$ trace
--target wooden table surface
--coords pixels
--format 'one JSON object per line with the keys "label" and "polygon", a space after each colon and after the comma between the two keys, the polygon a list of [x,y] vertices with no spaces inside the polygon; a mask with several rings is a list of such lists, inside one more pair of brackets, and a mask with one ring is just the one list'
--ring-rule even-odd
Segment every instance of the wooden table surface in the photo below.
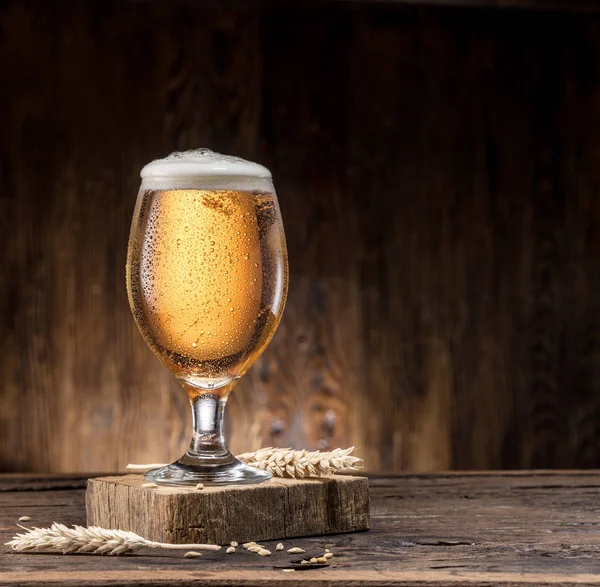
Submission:
{"label": "wooden table surface", "polygon": [[17,518],[24,515],[32,517],[27,524],[45,527],[56,521],[68,524],[85,524],[84,496],[85,478],[67,477],[0,475],[0,585],[213,585],[345,585],[508,585],[525,583],[531,585],[600,585],[600,472],[571,472],[498,473],[379,477],[371,477],[372,529],[368,532],[291,540],[287,543],[313,550],[329,548],[336,554],[328,568],[285,573],[280,568],[291,556],[280,552],[264,558],[239,549],[233,554],[205,552],[200,559],[183,559],[184,552],[144,550],[130,556],[112,557],[90,555],[16,554],[3,545],[16,530]]}

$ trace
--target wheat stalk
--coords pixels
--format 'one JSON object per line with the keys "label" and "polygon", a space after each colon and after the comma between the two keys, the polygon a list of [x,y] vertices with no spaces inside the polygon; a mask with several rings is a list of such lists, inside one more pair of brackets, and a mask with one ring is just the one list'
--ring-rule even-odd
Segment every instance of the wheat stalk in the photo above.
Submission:
{"label": "wheat stalk", "polygon": [[43,551],[58,552],[63,554],[82,553],[117,555],[135,551],[145,547],[152,548],[175,549],[220,550],[221,546],[204,544],[169,544],[150,541],[132,532],[120,530],[109,530],[94,526],[90,527],[75,526],[71,528],[55,522],[50,528],[27,528],[19,526],[28,532],[18,533],[6,545],[19,552]]}
{"label": "wheat stalk", "polygon": [[[361,466],[362,459],[351,455],[355,447],[344,449],[338,448],[328,452],[299,450],[299,451],[288,448],[280,448],[266,447],[255,452],[245,453],[237,456],[238,459],[253,467],[268,471],[274,476],[294,478],[317,477],[358,470]],[[126,469],[139,471],[166,466],[162,464],[141,465],[129,464]]]}
{"label": "wheat stalk", "polygon": [[337,448],[330,452],[312,451],[302,450],[298,451],[287,448],[276,448],[268,447],[252,453],[245,453],[236,457],[251,466],[268,471],[275,476],[296,478],[317,477],[356,470],[360,468],[361,459],[351,455],[355,447],[345,449]]}

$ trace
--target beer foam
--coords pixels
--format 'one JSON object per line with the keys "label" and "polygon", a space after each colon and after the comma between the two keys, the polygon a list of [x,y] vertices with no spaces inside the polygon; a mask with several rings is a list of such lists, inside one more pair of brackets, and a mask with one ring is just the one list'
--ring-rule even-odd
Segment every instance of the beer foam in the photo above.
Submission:
{"label": "beer foam", "polygon": [[198,187],[220,189],[272,189],[271,174],[269,170],[261,165],[238,157],[221,154],[205,148],[172,153],[166,157],[152,161],[141,169],[142,185],[156,189],[175,189],[179,187]]}

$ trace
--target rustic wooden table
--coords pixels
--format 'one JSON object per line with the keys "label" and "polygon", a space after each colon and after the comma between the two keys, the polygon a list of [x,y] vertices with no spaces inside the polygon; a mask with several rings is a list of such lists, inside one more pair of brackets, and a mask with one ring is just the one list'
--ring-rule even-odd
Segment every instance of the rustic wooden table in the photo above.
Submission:
{"label": "rustic wooden table", "polygon": [[[525,583],[532,585],[600,585],[600,472],[570,472],[503,473],[381,477],[371,477],[372,527],[370,532],[290,540],[308,550],[330,549],[336,554],[328,568],[284,573],[280,568],[290,555],[279,553],[263,558],[240,549],[235,554],[205,553],[198,559],[184,559],[183,552],[144,550],[130,556],[108,557],[93,555],[17,554],[0,545],[0,585],[210,585],[342,585],[507,585]],[[4,544],[16,530],[17,517],[30,515],[29,525],[46,526],[57,520],[66,524],[85,524],[84,497],[85,480],[77,477],[59,477],[0,475],[0,543]]]}

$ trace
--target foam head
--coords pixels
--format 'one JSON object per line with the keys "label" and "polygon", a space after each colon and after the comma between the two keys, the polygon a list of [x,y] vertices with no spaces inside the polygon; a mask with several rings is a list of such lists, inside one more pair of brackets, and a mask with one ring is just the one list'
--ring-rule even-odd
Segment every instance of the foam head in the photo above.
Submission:
{"label": "foam head", "polygon": [[201,187],[207,189],[272,189],[271,172],[262,165],[237,157],[220,154],[208,149],[196,149],[182,152],[174,152],[164,158],[155,160],[143,167],[141,174],[143,186],[159,189],[175,189],[179,187]]}

